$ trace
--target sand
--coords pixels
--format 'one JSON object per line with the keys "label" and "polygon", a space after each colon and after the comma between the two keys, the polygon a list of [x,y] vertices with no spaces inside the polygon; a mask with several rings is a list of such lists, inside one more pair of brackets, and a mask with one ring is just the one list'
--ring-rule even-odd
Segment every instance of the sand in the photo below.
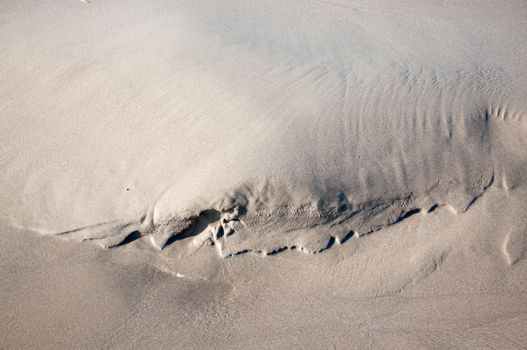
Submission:
{"label": "sand", "polygon": [[384,1],[81,1],[4,1],[0,6],[1,199],[0,233],[0,348],[397,348],[486,348],[519,349],[527,347],[527,119],[527,6],[524,2]]}

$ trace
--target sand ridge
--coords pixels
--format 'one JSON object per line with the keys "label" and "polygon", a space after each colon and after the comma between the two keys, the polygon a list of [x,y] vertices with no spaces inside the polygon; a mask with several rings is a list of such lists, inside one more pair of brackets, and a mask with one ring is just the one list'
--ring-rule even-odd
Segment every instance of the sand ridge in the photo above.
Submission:
{"label": "sand ridge", "polygon": [[[154,246],[162,249],[167,241],[204,231],[199,241],[215,241],[222,256],[248,250],[269,252],[294,245],[313,252],[326,247],[329,241],[378,230],[417,210],[425,212],[435,205],[448,207],[453,213],[462,213],[495,181],[510,187],[522,182],[523,156],[515,153],[524,146],[526,74],[514,54],[502,58],[503,36],[512,32],[510,25],[499,25],[491,35],[479,24],[488,22],[487,11],[476,11],[465,25],[449,26],[463,12],[474,10],[468,4],[456,9],[431,3],[420,4],[421,17],[408,14],[398,5],[321,2],[300,2],[267,7],[258,2],[234,3],[220,1],[209,4],[176,2],[170,5],[134,3],[123,8],[118,22],[111,16],[124,3],[56,4],[45,9],[11,4],[6,11],[5,49],[11,53],[3,58],[3,75],[8,78],[2,89],[8,128],[13,142],[4,154],[7,164],[3,188],[23,195],[8,195],[15,202],[6,211],[13,225],[70,238],[96,240],[106,247],[118,245],[130,236],[148,236]],[[42,29],[55,9],[65,15],[45,31],[29,31],[13,22],[16,14]],[[422,44],[422,32],[437,39],[432,46]],[[38,116],[22,102],[31,100],[38,108]],[[32,46],[23,46],[10,39],[18,35]],[[33,75],[37,77],[35,88],[25,88]],[[522,51],[522,42],[510,50]],[[519,34],[526,30],[522,25],[515,29]],[[29,53],[33,61],[22,58]]]}

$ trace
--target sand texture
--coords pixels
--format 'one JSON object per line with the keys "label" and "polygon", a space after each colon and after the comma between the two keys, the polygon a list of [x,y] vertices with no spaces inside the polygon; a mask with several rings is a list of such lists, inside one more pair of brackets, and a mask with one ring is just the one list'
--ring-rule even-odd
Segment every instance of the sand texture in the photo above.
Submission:
{"label": "sand texture", "polygon": [[526,1],[248,0],[179,1],[97,0],[16,1],[0,0],[0,195],[2,199],[0,234],[0,348],[323,348],[418,349],[471,348],[525,349],[527,345],[527,9]]}

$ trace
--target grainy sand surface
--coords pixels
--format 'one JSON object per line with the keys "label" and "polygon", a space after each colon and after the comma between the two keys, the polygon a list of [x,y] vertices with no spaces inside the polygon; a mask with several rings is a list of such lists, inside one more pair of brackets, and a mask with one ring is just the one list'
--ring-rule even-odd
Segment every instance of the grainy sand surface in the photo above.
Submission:
{"label": "grainy sand surface", "polygon": [[527,344],[527,4],[523,1],[390,1],[382,0],[194,1],[164,0],[140,1],[18,1],[0,0],[0,301],[0,348],[181,349],[225,348],[402,349],[525,349]]}

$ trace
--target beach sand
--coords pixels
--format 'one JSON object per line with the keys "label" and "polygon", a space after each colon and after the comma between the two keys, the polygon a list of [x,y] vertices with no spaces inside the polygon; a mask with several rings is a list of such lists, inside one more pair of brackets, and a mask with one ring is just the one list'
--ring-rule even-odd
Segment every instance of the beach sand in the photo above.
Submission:
{"label": "beach sand", "polygon": [[3,1],[0,7],[0,172],[0,349],[112,348],[123,349],[283,348],[344,349],[524,349],[527,345],[527,4],[522,1],[362,1],[358,0],[246,1],[40,1]]}

